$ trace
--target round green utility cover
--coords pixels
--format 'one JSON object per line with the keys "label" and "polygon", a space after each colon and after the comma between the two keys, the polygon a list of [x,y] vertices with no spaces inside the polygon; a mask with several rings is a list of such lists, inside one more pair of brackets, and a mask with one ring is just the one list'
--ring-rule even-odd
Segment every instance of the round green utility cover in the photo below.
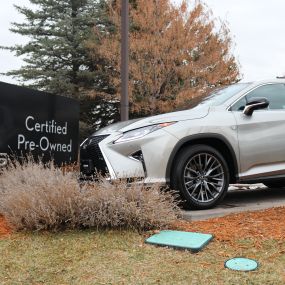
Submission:
{"label": "round green utility cover", "polygon": [[244,271],[249,271],[256,270],[258,267],[258,262],[252,259],[238,257],[236,258],[230,259],[225,262],[225,267],[233,270]]}

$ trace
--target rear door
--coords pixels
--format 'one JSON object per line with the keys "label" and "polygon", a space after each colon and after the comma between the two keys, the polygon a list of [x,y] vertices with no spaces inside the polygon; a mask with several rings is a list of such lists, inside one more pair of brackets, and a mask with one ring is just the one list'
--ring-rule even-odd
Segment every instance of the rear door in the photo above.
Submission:
{"label": "rear door", "polygon": [[[247,180],[266,177],[285,175],[285,84],[267,84],[258,87],[249,93],[241,99],[232,107],[232,111],[236,119],[240,153],[240,176],[241,180]],[[264,97],[269,101],[269,105],[268,109],[255,111],[252,116],[247,116],[241,113],[248,99],[255,97]]]}

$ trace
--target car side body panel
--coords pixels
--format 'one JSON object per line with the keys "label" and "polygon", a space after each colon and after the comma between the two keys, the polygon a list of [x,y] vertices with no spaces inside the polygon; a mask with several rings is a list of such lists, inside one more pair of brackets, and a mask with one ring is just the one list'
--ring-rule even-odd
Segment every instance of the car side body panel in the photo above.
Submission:
{"label": "car side body panel", "polygon": [[245,180],[275,175],[285,175],[285,111],[281,110],[262,110],[258,111],[255,111],[252,116],[247,116],[240,112],[233,112],[237,122],[238,132],[238,139],[240,151],[240,179]]}
{"label": "car side body panel", "polygon": [[[235,174],[237,181],[240,168],[239,163],[239,148],[237,138],[237,131],[236,122],[232,112],[223,112],[218,108],[213,108],[209,113],[207,117],[198,120],[194,120],[189,123],[189,129],[187,133],[183,132],[186,128],[184,125],[181,125],[181,132],[179,134],[179,140],[173,149],[169,158],[166,171],[166,177],[169,182],[170,176],[171,166],[177,154],[182,147],[193,142],[198,141],[201,139],[208,141],[209,144],[212,139],[217,139],[223,142],[228,148],[231,154],[232,158],[234,162]],[[169,127],[168,131],[176,135],[177,135],[177,130],[173,130]],[[187,125],[187,121],[183,123]]]}

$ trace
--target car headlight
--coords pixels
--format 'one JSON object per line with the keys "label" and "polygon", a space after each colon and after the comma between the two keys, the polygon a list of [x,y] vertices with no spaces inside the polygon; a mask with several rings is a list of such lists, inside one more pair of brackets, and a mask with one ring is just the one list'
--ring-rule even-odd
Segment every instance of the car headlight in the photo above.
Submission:
{"label": "car headlight", "polygon": [[119,143],[133,140],[141,138],[150,133],[160,129],[171,125],[177,122],[168,122],[166,123],[159,123],[161,124],[152,125],[140,128],[125,132],[121,137],[114,141],[114,143]]}

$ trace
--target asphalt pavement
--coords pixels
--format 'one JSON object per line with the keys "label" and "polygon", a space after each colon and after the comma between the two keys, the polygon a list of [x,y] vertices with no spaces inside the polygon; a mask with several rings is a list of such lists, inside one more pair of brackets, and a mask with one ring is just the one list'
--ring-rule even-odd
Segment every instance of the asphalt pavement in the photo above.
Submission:
{"label": "asphalt pavement", "polygon": [[211,218],[224,216],[232,213],[236,213],[240,212],[261,210],[273,207],[285,206],[285,188],[281,189],[269,189],[261,184],[256,185],[237,187],[230,187],[227,195],[223,201],[216,207],[212,209],[204,210],[195,210],[183,211],[183,218],[187,220],[205,220]]}

